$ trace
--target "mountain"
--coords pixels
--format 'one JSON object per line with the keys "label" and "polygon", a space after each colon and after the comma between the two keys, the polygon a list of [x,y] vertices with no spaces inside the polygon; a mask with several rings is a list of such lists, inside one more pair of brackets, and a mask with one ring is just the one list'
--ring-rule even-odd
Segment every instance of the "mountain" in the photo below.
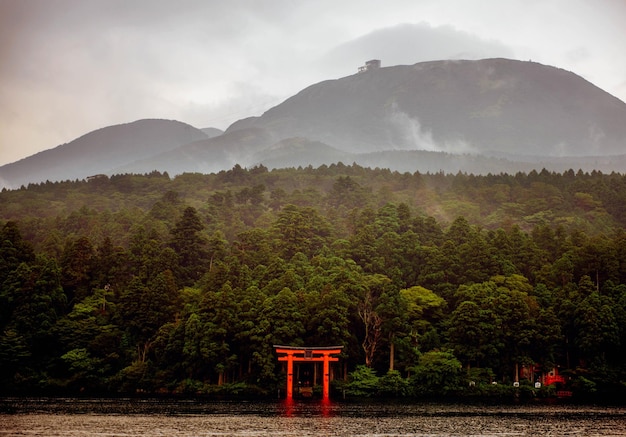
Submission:
{"label": "mountain", "polygon": [[221,130],[216,128],[210,127],[206,128],[199,129],[206,134],[208,138],[210,138],[218,136],[223,134],[225,132]]}
{"label": "mountain", "polygon": [[381,68],[377,66],[353,75],[312,85],[261,115],[236,121],[224,132],[210,128],[199,130],[177,121],[145,120],[95,131],[69,143],[0,168],[0,179],[10,186],[46,180],[81,178],[97,173],[143,173],[157,170],[175,174],[186,172],[215,172],[231,168],[236,164],[247,167],[262,164],[268,167],[291,167],[327,164],[339,161],[400,171],[497,173],[547,169],[556,171],[577,170],[626,171],[626,104],[572,72],[532,62],[503,59],[486,59],[475,61],[435,61]]}
{"label": "mountain", "polygon": [[143,159],[156,154],[173,150],[190,142],[208,138],[205,133],[187,124],[178,121],[147,119],[125,124],[106,127],[89,133],[70,142],[10,164],[0,167],[0,182],[9,187],[16,187],[33,182],[82,179],[95,174],[108,173],[113,169],[134,161]]}
{"label": "mountain", "polygon": [[250,127],[262,127],[283,138],[299,136],[322,142],[343,150],[358,153],[386,150],[424,150],[454,153],[505,153],[517,155],[568,156],[612,155],[626,153],[626,104],[571,72],[535,63],[502,59],[487,59],[478,61],[437,61],[375,69],[341,79],[322,82],[311,86],[260,116],[242,120],[233,124],[227,131]]}
{"label": "mountain", "polygon": [[179,174],[185,172],[192,172],[209,173],[232,168],[237,163],[247,163],[250,157],[258,150],[262,150],[272,145],[276,139],[268,131],[258,128],[248,128],[235,131],[227,132],[222,135],[193,142],[171,150],[112,169],[112,173],[143,173],[158,169],[164,169],[173,174]]}

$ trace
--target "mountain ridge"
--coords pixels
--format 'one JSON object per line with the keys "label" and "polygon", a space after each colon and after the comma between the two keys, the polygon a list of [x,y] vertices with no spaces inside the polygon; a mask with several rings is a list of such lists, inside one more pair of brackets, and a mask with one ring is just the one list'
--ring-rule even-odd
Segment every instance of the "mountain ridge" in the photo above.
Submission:
{"label": "mountain ridge", "polygon": [[190,125],[176,120],[142,119],[133,122],[104,127],[85,134],[72,141],[38,153],[11,164],[0,167],[0,183],[14,188],[24,184],[63,180],[83,179],[93,174],[110,173],[111,168],[168,150],[172,150],[191,141],[207,138],[206,134]]}
{"label": "mountain ridge", "polygon": [[[228,128],[226,132],[245,127],[267,127],[284,137],[303,136],[332,145],[347,151],[359,152],[386,149],[419,149],[450,152],[523,151],[543,154],[552,146],[552,156],[582,156],[598,154],[615,154],[623,152],[624,145],[603,137],[607,128],[618,131],[622,142],[626,135],[626,104],[577,75],[565,70],[536,63],[495,58],[477,61],[433,61],[409,65],[386,67],[334,80],[324,81],[310,86],[258,117],[253,117],[236,122]],[[595,140],[594,153],[584,152],[583,145],[586,140]],[[521,141],[521,135],[527,136],[527,140]],[[568,123],[567,117],[576,118]],[[551,121],[546,123],[546,114]]]}
{"label": "mountain ridge", "polygon": [[[626,152],[626,104],[576,74],[559,68],[527,61],[494,58],[475,61],[449,60],[376,68],[360,73],[312,84],[261,115],[235,121],[225,131],[209,128],[199,129],[175,120],[140,120],[126,124],[106,127],[86,134],[73,141],[0,168],[0,181],[6,188],[48,180],[81,179],[93,174],[143,173],[155,170],[176,174],[186,172],[218,172],[238,165],[247,166],[292,167],[328,164],[342,160],[366,166],[384,166],[397,171],[499,173],[503,169],[510,172],[545,168],[559,170],[570,163],[586,171],[600,165],[602,171],[623,171]],[[474,164],[463,168],[463,160]]]}

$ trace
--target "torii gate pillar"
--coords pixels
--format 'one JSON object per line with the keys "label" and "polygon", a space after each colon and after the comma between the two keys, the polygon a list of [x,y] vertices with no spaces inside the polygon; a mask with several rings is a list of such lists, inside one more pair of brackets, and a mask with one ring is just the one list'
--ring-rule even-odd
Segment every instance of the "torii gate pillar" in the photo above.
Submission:
{"label": "torii gate pillar", "polygon": [[279,355],[278,360],[287,362],[287,381],[286,396],[287,400],[293,400],[293,362],[308,362],[312,361],[316,362],[323,361],[323,400],[328,400],[330,391],[330,361],[335,362],[339,359],[333,356],[341,353],[343,346],[323,347],[298,347],[274,345],[277,354]]}

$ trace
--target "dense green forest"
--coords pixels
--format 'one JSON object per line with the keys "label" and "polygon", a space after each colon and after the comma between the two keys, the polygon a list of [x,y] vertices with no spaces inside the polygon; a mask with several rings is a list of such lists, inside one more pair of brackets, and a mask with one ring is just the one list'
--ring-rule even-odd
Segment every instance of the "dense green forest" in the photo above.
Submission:
{"label": "dense green forest", "polygon": [[341,165],[275,170],[236,167],[217,174],[184,174],[172,178],[167,174],[98,176],[86,181],[49,182],[0,192],[0,386],[4,393],[111,393],[255,394],[276,396],[276,389],[284,385],[284,373],[272,345],[344,346],[340,363],[333,366],[333,389],[362,396],[510,395],[516,390],[533,396],[554,395],[555,386],[535,388],[534,381],[554,367],[566,380],[558,388],[572,391],[575,396],[624,395],[626,386],[626,176],[591,172],[467,175],[404,173]]}

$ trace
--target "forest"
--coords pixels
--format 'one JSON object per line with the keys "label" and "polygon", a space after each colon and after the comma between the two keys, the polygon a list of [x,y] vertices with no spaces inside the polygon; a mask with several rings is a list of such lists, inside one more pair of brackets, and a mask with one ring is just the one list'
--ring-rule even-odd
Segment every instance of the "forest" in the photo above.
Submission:
{"label": "forest", "polygon": [[[333,391],[357,397],[455,398],[467,396],[548,398],[564,391],[579,399],[624,399],[626,383],[626,175],[583,171],[489,174],[401,173],[338,163],[330,166],[278,169],[236,167],[214,174],[184,174],[171,177],[166,173],[99,175],[83,180],[34,184],[0,192],[0,394],[146,393],[151,394],[272,396],[285,384],[285,370],[272,345],[311,346],[343,346],[339,363],[333,364]],[[542,378],[551,370],[563,377],[558,384],[547,385]]]}

